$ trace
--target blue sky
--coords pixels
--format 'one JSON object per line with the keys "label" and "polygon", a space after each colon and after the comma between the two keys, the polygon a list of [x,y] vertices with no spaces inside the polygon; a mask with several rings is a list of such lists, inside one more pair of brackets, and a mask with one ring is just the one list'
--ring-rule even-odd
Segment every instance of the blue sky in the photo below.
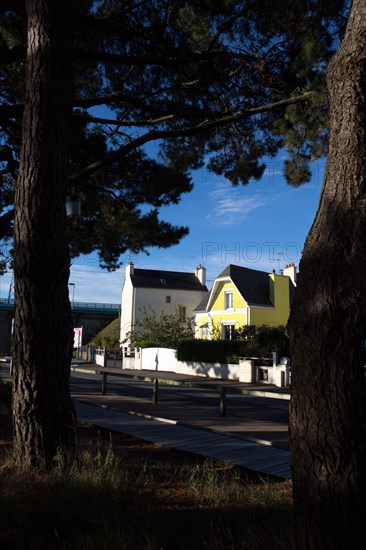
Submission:
{"label": "blue sky", "polygon": [[[140,268],[193,272],[197,265],[201,264],[207,268],[207,287],[211,287],[214,278],[230,263],[266,271],[278,270],[293,261],[298,266],[306,236],[316,213],[324,169],[324,161],[313,162],[311,181],[296,189],[286,184],[282,175],[283,154],[275,159],[269,159],[262,180],[250,182],[247,186],[233,187],[228,181],[202,168],[193,174],[194,191],[183,196],[179,204],[161,208],[161,218],[177,225],[187,225],[191,232],[176,246],[166,249],[151,248],[149,257],[145,254],[134,255],[126,254],[123,259],[125,264],[116,272],[110,273],[99,269],[96,254],[75,259],[71,267],[70,281],[76,285],[70,287],[70,298],[75,287],[74,301],[119,303],[124,279],[125,265],[130,260]],[[11,272],[1,277],[1,298],[8,297]]]}
{"label": "blue sky", "polygon": [[[214,278],[230,263],[267,271],[278,270],[293,261],[298,266],[306,236],[316,213],[324,170],[324,160],[312,163],[312,177],[310,182],[298,188],[289,187],[282,175],[283,155],[268,162],[266,170],[261,180],[251,182],[246,186],[233,187],[228,181],[207,171],[203,168],[193,173],[194,191],[183,196],[179,204],[161,208],[161,217],[175,224],[189,226],[189,235],[183,239],[179,245],[166,249],[150,248],[150,254],[124,255],[124,264],[131,260],[139,268],[194,272],[196,265],[203,264],[207,270],[207,286],[211,286]],[[95,255],[82,260],[77,258],[72,266],[70,281],[75,283],[75,300],[119,303],[124,277],[125,265],[113,274],[100,271]]]}

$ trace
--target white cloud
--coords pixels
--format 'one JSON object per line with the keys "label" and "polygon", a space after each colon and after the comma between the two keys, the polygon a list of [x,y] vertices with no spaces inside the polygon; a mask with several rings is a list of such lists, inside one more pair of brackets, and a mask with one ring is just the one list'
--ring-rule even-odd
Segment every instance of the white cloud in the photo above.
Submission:
{"label": "white cloud", "polygon": [[265,205],[265,201],[263,197],[258,195],[251,195],[253,196],[244,195],[245,191],[242,187],[231,187],[229,183],[219,183],[209,193],[209,200],[212,206],[210,214],[206,215],[206,219],[214,218],[219,225],[224,226],[237,224],[243,220],[246,215]]}
{"label": "white cloud", "polygon": [[124,267],[114,272],[108,272],[95,266],[91,266],[80,263],[76,263],[71,266],[69,282],[75,284],[75,287],[69,286],[71,300],[73,289],[75,302],[84,302],[107,303],[119,304],[121,300],[121,294],[124,278]]}

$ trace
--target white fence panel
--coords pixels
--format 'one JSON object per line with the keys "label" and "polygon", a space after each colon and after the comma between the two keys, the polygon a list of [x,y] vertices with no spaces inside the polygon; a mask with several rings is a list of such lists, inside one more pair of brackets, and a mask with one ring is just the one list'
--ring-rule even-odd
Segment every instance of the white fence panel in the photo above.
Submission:
{"label": "white fence panel", "polygon": [[172,349],[164,348],[143,348],[141,351],[141,370],[150,370],[168,372],[176,372],[176,365],[177,361],[176,356],[176,350]]}
{"label": "white fence panel", "polygon": [[239,364],[227,364],[186,361],[177,361],[176,373],[191,375],[197,375],[220,379],[239,380]]}

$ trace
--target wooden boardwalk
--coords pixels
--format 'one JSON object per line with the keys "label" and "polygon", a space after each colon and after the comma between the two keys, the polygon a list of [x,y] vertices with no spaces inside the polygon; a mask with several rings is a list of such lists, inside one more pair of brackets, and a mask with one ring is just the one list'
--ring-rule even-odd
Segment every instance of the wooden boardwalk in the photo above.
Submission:
{"label": "wooden boardwalk", "polygon": [[123,433],[160,445],[225,461],[244,468],[260,473],[278,477],[287,480],[291,479],[290,451],[267,445],[262,445],[248,441],[201,429],[182,426],[173,421],[161,421],[143,416],[135,415],[112,410],[107,408],[90,405],[76,401],[76,411],[79,419],[104,428]]}

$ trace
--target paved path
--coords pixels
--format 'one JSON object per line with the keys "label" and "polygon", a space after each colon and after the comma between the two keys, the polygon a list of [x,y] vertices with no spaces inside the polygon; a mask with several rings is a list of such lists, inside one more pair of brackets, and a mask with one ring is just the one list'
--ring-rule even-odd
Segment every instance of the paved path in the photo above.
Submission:
{"label": "paved path", "polygon": [[[101,395],[101,376],[94,373],[87,373],[87,365],[83,365],[82,372],[73,372],[71,378],[71,389],[77,410],[78,418],[104,428],[134,436],[161,445],[226,461],[253,471],[285,479],[291,479],[291,466],[287,440],[288,436],[288,390],[230,382],[226,382],[228,394],[227,405],[228,412],[226,417],[219,417],[217,387],[217,380],[210,386],[210,379],[205,379],[205,388],[194,388],[164,384],[160,384],[160,399],[157,405],[152,405],[151,394],[151,383],[138,380],[111,377],[108,384],[109,390],[108,395]],[[177,376],[172,373],[163,373],[167,381],[173,382]],[[7,365],[0,369],[3,377],[9,379]],[[263,397],[261,392],[269,393],[272,397]],[[195,377],[184,377],[186,382]],[[145,374],[139,371],[140,377]]]}
{"label": "paved path", "polygon": [[226,400],[226,417],[220,417],[220,399],[218,389],[207,386],[205,389],[159,383],[159,403],[153,404],[152,398],[152,382],[113,377],[109,378],[107,395],[101,395],[101,375],[78,373],[71,376],[71,388],[74,398],[89,404],[95,404],[124,412],[131,412],[140,414],[157,420],[164,419],[172,420],[182,425],[214,431],[237,438],[251,440],[255,442],[284,448],[288,448],[288,400],[262,397],[255,392],[249,395],[238,393],[228,393]]}
{"label": "paved path", "polygon": [[[151,397],[151,382],[112,377],[108,381],[108,395],[101,395],[101,375],[74,372],[71,379],[72,395],[77,400],[79,418],[105,428],[129,434],[161,445],[223,460],[254,471],[287,479],[291,478],[290,454],[288,448],[288,400],[283,399],[283,394],[274,398],[276,388],[266,388],[272,393],[272,398],[261,398],[262,385],[256,390],[254,385],[250,392],[247,384],[244,393],[228,394],[227,405],[228,413],[226,417],[219,417],[217,390],[210,390],[207,378],[207,389],[160,384],[159,404],[153,405]],[[175,376],[171,373],[165,373],[166,377]],[[144,374],[139,371],[139,377]]]}
{"label": "paved path", "polygon": [[173,422],[152,420],[143,416],[138,416],[109,409],[78,402],[76,404],[77,414],[80,419],[103,428],[127,434],[164,446],[226,461],[259,473],[275,476],[284,479],[291,479],[290,457],[288,450],[254,443],[216,433],[184,426],[180,426]]}

